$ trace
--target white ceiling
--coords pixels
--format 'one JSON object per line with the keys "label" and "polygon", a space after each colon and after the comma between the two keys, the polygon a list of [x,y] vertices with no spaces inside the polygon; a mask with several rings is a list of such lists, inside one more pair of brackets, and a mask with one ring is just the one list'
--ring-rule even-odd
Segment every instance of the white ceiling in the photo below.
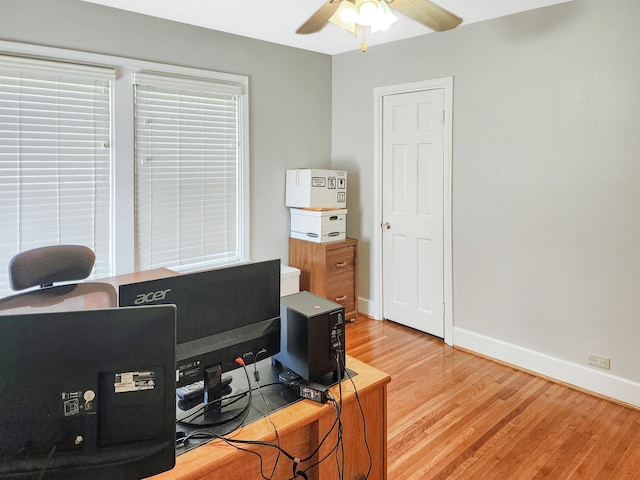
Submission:
{"label": "white ceiling", "polygon": [[[171,20],[275,43],[332,55],[359,49],[362,37],[356,38],[348,32],[333,24],[328,24],[318,33],[307,35],[299,35],[294,32],[327,0],[83,0],[89,2]],[[464,19],[461,26],[489,19],[565,2],[570,0],[433,0],[437,4]],[[366,33],[366,43],[370,46],[434,32],[431,29],[399,13],[399,20],[386,32]]]}

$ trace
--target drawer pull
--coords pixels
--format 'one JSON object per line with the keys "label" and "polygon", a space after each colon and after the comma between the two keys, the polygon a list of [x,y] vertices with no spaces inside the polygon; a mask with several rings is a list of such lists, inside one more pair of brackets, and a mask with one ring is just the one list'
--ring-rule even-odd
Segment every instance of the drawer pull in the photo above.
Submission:
{"label": "drawer pull", "polygon": [[346,297],[348,296],[344,295],[340,297],[338,297],[334,300],[337,302],[345,301],[348,298]]}
{"label": "drawer pull", "polygon": [[347,262],[338,262],[340,263],[335,263],[335,267],[338,268],[345,268],[347,266]]}

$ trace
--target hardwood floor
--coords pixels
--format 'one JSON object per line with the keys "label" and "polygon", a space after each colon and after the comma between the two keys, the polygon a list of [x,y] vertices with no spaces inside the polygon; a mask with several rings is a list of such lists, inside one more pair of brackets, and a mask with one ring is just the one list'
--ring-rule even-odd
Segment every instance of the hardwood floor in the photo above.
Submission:
{"label": "hardwood floor", "polygon": [[356,322],[347,324],[346,335],[347,353],[391,375],[392,379],[388,389],[388,480],[431,479],[576,479],[585,480],[640,479],[640,411],[614,403],[445,345],[442,340],[387,321],[382,322],[359,317]]}

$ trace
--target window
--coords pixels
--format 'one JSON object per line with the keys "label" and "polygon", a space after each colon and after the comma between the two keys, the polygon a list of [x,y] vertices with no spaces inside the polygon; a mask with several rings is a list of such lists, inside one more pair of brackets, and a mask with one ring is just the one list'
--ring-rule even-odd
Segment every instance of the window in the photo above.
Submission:
{"label": "window", "polygon": [[235,262],[240,258],[239,245],[239,181],[241,173],[239,151],[239,98],[242,91],[239,86],[141,72],[135,75],[135,140],[136,270],[164,267],[186,270],[208,265]]}
{"label": "window", "polygon": [[111,165],[110,152],[111,124],[110,107],[111,95],[110,82],[116,77],[113,69],[90,67],[0,55],[0,224],[2,228],[0,239],[0,295],[9,293],[7,265],[12,256],[21,251],[52,244],[82,244],[94,249],[97,257],[94,275],[105,276],[110,273],[109,259],[111,236],[110,212],[111,206]]}
{"label": "window", "polygon": [[248,77],[123,58],[0,41],[0,59],[0,224],[3,231],[0,241],[0,297],[10,294],[7,267],[10,258],[18,252],[44,245],[71,243],[87,245],[97,253],[93,279],[161,266],[183,271],[239,262],[248,259]]}

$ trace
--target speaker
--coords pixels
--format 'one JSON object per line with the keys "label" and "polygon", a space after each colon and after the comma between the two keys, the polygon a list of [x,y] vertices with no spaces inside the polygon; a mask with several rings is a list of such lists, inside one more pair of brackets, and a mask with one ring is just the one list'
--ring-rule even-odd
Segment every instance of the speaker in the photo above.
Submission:
{"label": "speaker", "polygon": [[289,295],[280,298],[281,318],[281,351],[273,357],[276,363],[280,363],[308,381],[324,384],[328,384],[333,382],[340,369],[343,374],[345,366],[345,332],[344,307],[339,304],[305,291]]}

